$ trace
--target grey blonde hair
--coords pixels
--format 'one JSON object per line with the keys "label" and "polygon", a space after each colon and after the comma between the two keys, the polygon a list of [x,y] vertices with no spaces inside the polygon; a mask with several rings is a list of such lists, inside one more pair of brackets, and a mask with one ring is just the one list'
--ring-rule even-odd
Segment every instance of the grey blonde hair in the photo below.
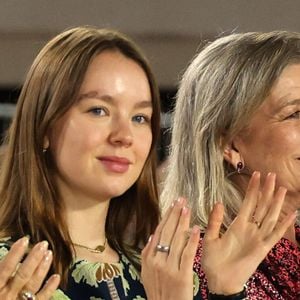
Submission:
{"label": "grey blonde hair", "polygon": [[209,215],[214,204],[218,201],[223,203],[225,208],[223,230],[227,228],[236,215],[244,195],[233,183],[228,175],[230,168],[225,162],[223,156],[224,145],[232,140],[234,136],[246,127],[256,109],[261,105],[284,68],[291,63],[300,63],[300,37],[299,33],[280,31],[266,33],[257,32],[238,34],[233,34],[218,39],[206,46],[193,60],[183,75],[179,88],[174,114],[171,147],[168,170],[161,197],[163,211],[179,196],[187,197],[192,211],[192,223],[200,225],[204,229],[207,225]]}

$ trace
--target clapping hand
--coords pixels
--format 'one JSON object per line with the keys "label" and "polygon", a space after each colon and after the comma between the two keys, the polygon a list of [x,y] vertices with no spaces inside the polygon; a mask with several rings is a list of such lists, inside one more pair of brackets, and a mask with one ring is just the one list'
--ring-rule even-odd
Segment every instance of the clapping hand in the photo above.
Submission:
{"label": "clapping hand", "polygon": [[48,242],[41,242],[35,245],[24,260],[20,263],[28,247],[28,238],[24,237],[15,242],[5,257],[0,262],[0,299],[6,300],[25,299],[32,300],[38,298],[38,300],[45,300],[50,299],[52,295],[59,285],[60,279],[59,275],[52,275],[48,280],[46,284],[42,287],[43,282],[49,270],[52,260],[52,251],[48,250]]}
{"label": "clapping hand", "polygon": [[147,299],[154,300],[170,299],[183,300],[193,299],[193,262],[199,240],[199,228],[196,226],[189,232],[190,216],[190,209],[186,207],[186,200],[181,198],[173,204],[166,213],[151,239],[142,252],[142,280],[147,295]]}
{"label": "clapping hand", "polygon": [[210,291],[219,294],[233,294],[242,290],[244,285],[249,278],[255,271],[259,264],[296,218],[296,213],[290,214],[280,221],[278,219],[285,196],[286,192],[286,188],[280,187],[276,192],[275,187],[276,176],[272,173],[268,174],[262,189],[260,191],[260,172],[254,172],[248,186],[246,194],[239,213],[225,233],[220,237],[220,230],[223,219],[223,206],[217,203],[212,212],[209,221],[203,244],[203,248],[202,265],[208,280],[208,287]]}

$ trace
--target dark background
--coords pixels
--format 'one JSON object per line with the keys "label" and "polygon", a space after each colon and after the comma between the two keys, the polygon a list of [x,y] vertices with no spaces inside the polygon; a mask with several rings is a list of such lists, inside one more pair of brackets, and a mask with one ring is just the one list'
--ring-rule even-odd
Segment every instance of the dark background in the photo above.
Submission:
{"label": "dark background", "polygon": [[[163,113],[169,112],[174,104],[174,98],[180,77],[182,73],[199,48],[207,41],[212,40],[219,36],[233,32],[284,30],[300,31],[300,1],[296,0],[189,0],[182,1],[172,0],[83,0],[0,0],[0,139],[10,122],[14,107],[9,104],[16,104],[18,94],[26,73],[34,58],[46,42],[64,29],[80,25],[88,25],[113,28],[121,31],[133,38],[146,54],[149,59],[160,87]],[[162,128],[162,137],[159,152],[162,159],[167,151],[163,150],[169,142],[169,131]]]}

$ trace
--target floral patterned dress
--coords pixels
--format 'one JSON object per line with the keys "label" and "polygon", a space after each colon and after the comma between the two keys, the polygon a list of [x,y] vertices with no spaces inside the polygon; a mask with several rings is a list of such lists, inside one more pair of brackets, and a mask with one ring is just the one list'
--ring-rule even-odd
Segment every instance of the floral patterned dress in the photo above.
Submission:
{"label": "floral patterned dress", "polygon": [[[116,263],[89,262],[81,259],[75,260],[70,269],[69,276],[68,285],[65,290],[58,289],[52,297],[51,300],[122,300],[128,299],[133,300],[140,300],[147,299],[143,286],[141,282],[140,275],[124,254],[119,253],[120,261]],[[0,241],[0,260],[6,255],[10,247],[8,242],[9,240]],[[199,293],[199,285],[198,276],[194,272],[194,299],[201,299]]]}

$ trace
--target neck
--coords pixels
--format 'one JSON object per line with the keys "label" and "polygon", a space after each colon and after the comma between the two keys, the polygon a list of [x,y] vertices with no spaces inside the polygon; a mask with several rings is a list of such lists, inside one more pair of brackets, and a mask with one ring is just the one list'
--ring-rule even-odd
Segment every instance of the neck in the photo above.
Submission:
{"label": "neck", "polygon": [[106,236],[105,233],[105,225],[110,201],[109,199],[105,200],[97,199],[92,198],[85,195],[78,195],[71,194],[67,195],[64,195],[63,199],[65,208],[65,212],[66,222],[72,242],[80,244],[93,248],[99,245],[104,244]]}

